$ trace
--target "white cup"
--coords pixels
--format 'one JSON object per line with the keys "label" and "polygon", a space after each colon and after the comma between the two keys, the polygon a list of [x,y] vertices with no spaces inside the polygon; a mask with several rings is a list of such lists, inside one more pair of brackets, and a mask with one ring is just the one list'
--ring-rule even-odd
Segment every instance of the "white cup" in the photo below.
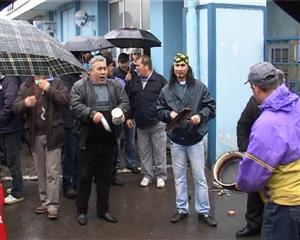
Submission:
{"label": "white cup", "polygon": [[114,110],[113,108],[111,112],[112,118],[112,120],[113,124],[118,125],[119,125],[125,121],[125,117],[122,110],[119,108],[114,108]]}

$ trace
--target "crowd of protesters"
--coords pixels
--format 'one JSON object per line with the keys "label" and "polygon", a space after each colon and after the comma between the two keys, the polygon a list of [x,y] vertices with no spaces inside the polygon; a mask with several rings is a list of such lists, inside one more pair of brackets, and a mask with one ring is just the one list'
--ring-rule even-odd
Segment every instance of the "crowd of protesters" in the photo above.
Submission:
{"label": "crowd of protesters", "polygon": [[[97,216],[111,223],[119,221],[109,212],[109,193],[111,184],[121,186],[125,184],[116,178],[122,155],[128,169],[135,174],[139,174],[135,143],[137,141],[141,165],[141,175],[140,187],[146,187],[155,180],[157,188],[164,188],[167,177],[166,143],[169,137],[176,194],[176,213],[171,218],[171,223],[177,223],[188,217],[189,209],[187,178],[188,162],[192,173],[195,191],[195,209],[199,220],[212,227],[217,227],[217,222],[210,214],[210,204],[205,173],[205,159],[203,139],[208,131],[208,122],[216,116],[216,104],[207,87],[200,81],[195,79],[187,55],[182,53],[175,54],[171,68],[169,81],[153,70],[151,58],[145,55],[138,48],[129,53],[121,53],[118,57],[118,68],[110,55],[92,57],[88,52],[77,57],[87,69],[87,74],[77,75],[67,75],[56,78],[41,76],[27,77],[25,80],[17,76],[6,76],[0,80],[0,132],[3,152],[13,180],[10,194],[4,199],[7,205],[24,201],[24,186],[22,177],[20,153],[21,139],[24,135],[30,145],[38,177],[40,205],[34,209],[37,214],[47,213],[49,219],[57,219],[59,215],[59,199],[61,164],[63,177],[62,188],[64,195],[69,198],[76,198],[77,221],[81,226],[88,223],[88,208],[92,184],[96,184],[97,195],[96,206]],[[237,237],[255,235],[261,232],[264,239],[284,239],[280,236],[288,236],[292,239],[299,239],[299,207],[300,203],[299,176],[300,147],[297,141],[300,137],[300,105],[298,96],[292,94],[282,82],[283,73],[271,64],[264,62],[251,66],[248,78],[253,94],[238,123],[238,140],[239,150],[246,153],[241,161],[237,181],[237,188],[249,192],[246,218],[247,222],[246,227],[237,232]],[[183,109],[189,109],[189,115],[175,124]],[[281,220],[289,224],[288,230],[284,230],[281,226]],[[251,207],[259,208],[255,216],[251,216]],[[122,114],[118,118],[113,113],[116,109]],[[257,192],[261,191],[263,202]],[[271,214],[277,212],[277,217]]]}

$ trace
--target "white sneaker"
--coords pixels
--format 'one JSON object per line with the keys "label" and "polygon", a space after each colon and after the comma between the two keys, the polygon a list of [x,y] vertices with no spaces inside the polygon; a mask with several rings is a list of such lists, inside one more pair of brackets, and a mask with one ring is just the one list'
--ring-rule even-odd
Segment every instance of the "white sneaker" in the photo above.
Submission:
{"label": "white sneaker", "polygon": [[145,187],[147,187],[149,184],[150,183],[150,179],[146,178],[147,177],[143,177],[142,181],[140,182],[140,186]]}
{"label": "white sneaker", "polygon": [[7,188],[6,192],[9,194],[10,194],[12,189],[11,188]]}
{"label": "white sneaker", "polygon": [[157,188],[164,188],[165,186],[165,181],[162,179],[158,178],[157,181]]}
{"label": "white sneaker", "polygon": [[24,197],[18,198],[16,198],[9,194],[5,199],[4,203],[8,205],[10,205],[20,202],[24,200]]}

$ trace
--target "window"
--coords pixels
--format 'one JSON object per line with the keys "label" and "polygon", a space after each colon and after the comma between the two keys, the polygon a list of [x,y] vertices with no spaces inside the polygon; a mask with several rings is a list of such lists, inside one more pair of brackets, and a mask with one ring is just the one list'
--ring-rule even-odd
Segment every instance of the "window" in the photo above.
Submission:
{"label": "window", "polygon": [[110,0],[109,3],[110,25],[110,30],[119,28],[124,27],[133,27],[142,28],[148,30],[150,29],[150,0]]}
{"label": "window", "polygon": [[299,88],[300,80],[300,39],[296,38],[297,39],[271,40],[267,40],[268,53],[267,60],[271,62],[277,68],[281,69],[285,73],[286,83],[287,87],[293,92],[300,95],[300,86]]}

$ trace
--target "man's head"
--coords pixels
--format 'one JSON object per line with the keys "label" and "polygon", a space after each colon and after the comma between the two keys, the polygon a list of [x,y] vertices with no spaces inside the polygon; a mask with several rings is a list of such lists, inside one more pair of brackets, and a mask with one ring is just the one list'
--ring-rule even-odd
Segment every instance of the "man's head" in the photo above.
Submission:
{"label": "man's head", "polygon": [[142,55],[144,56],[138,56],[135,63],[136,67],[136,71],[139,76],[143,78],[143,77],[147,77],[151,74],[152,70],[152,62],[150,57],[146,55]]}
{"label": "man's head", "polygon": [[131,61],[135,62],[138,57],[139,56],[140,56],[142,52],[141,53],[141,49],[137,48],[132,49],[129,53],[130,53]]}
{"label": "man's head", "polygon": [[93,81],[100,82],[104,82],[106,81],[108,72],[107,67],[106,59],[102,56],[94,56],[96,57],[92,58],[90,62],[91,68],[89,72],[90,76]]}
{"label": "man's head", "polygon": [[183,53],[177,53],[174,58],[173,60],[173,64],[172,69],[178,81],[185,81],[187,80],[187,76],[190,68],[189,63],[189,59],[187,55]]}
{"label": "man's head", "polygon": [[118,61],[119,67],[122,71],[127,72],[129,69],[129,58],[128,54],[124,53],[121,53],[118,57]]}
{"label": "man's head", "polygon": [[278,71],[271,63],[267,62],[261,62],[256,64],[251,67],[249,72],[247,81],[244,83],[250,83],[254,96],[259,103],[262,103],[266,97],[270,95],[271,92],[279,86]]}
{"label": "man's head", "polygon": [[108,56],[106,57],[105,57],[107,65],[107,77],[110,78],[114,75],[113,74],[115,67],[115,63],[112,57]]}

